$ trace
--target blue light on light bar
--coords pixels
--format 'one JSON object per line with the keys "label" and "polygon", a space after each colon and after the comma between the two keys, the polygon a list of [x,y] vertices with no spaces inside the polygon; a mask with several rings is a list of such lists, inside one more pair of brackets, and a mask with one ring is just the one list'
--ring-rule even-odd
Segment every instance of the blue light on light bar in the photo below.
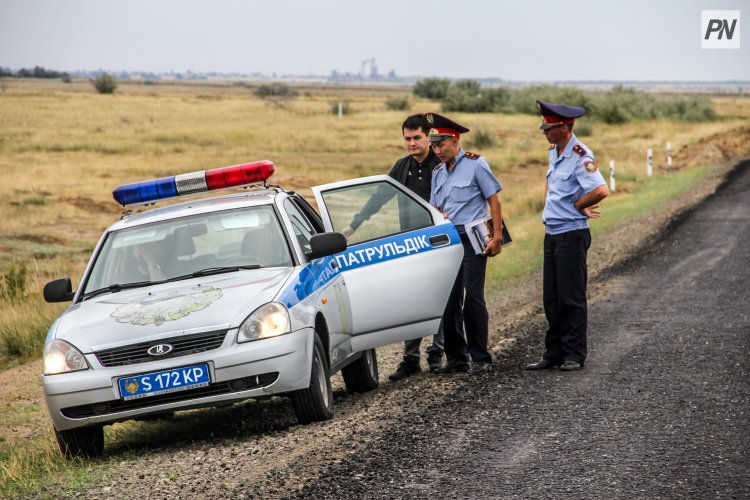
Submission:
{"label": "blue light on light bar", "polygon": [[120,186],[113,191],[113,196],[116,201],[123,206],[135,204],[146,203],[160,199],[170,198],[178,195],[175,177],[167,177],[160,179],[129,184]]}

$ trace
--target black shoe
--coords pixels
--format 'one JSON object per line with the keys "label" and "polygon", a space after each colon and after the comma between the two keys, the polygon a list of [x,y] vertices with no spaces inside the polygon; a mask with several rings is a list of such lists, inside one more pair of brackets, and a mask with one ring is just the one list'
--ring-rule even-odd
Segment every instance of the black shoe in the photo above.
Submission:
{"label": "black shoe", "polygon": [[527,365],[526,370],[534,371],[539,370],[556,369],[560,368],[560,364],[543,358],[538,362]]}
{"label": "black shoe", "polygon": [[398,366],[396,371],[389,376],[389,381],[397,381],[408,377],[412,375],[421,371],[420,365],[407,361],[402,361]]}
{"label": "black shoe", "polygon": [[427,361],[430,372],[434,372],[442,366],[442,355],[438,353],[428,353]]}
{"label": "black shoe", "polygon": [[561,371],[575,371],[580,370],[584,367],[583,366],[582,364],[574,361],[568,360],[563,363],[563,364],[560,368]]}
{"label": "black shoe", "polygon": [[466,361],[462,361],[454,362],[449,361],[434,370],[434,373],[445,374],[460,372],[468,372],[470,368],[470,364]]}
{"label": "black shoe", "polygon": [[488,361],[481,361],[472,363],[471,367],[468,371],[468,375],[478,375],[488,373],[494,371],[494,367],[492,363]]}

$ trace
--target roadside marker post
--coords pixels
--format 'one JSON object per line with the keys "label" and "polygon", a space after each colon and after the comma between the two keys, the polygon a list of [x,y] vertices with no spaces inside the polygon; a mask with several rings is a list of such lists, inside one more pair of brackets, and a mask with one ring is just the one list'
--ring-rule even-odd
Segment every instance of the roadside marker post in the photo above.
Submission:
{"label": "roadside marker post", "polygon": [[340,101],[338,103],[338,117],[341,118],[343,117],[343,103],[344,102]]}
{"label": "roadside marker post", "polygon": [[671,143],[668,142],[666,147],[667,159],[667,165],[668,167],[672,167],[672,152]]}
{"label": "roadside marker post", "polygon": [[610,189],[613,193],[616,189],[615,172],[615,162],[614,160],[610,160]]}
{"label": "roadside marker post", "polygon": [[649,177],[653,175],[653,151],[650,147],[647,152],[647,174]]}

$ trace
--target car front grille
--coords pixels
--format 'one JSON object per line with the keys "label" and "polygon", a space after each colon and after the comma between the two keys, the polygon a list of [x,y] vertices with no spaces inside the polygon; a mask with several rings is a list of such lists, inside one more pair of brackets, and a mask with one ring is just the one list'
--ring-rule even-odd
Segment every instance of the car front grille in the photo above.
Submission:
{"label": "car front grille", "polygon": [[[182,356],[213,350],[221,347],[228,330],[221,330],[158,340],[98,351],[94,353],[103,367],[112,367],[128,365]],[[168,344],[172,346],[172,350],[167,354],[159,356],[148,355],[148,349],[159,344]]]}
{"label": "car front grille", "polygon": [[204,387],[132,400],[114,400],[93,404],[71,407],[62,409],[61,413],[66,417],[75,419],[112,414],[124,411],[143,408],[167,403],[187,401],[208,396],[225,394],[259,388],[270,385],[276,381],[279,375],[278,371],[216,383]]}

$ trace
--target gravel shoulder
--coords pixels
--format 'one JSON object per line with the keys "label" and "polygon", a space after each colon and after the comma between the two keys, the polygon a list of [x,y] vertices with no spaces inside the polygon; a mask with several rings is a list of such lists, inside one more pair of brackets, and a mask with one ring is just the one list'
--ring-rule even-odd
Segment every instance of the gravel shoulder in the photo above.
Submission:
{"label": "gravel shoulder", "polygon": [[[339,375],[333,379],[337,390],[336,415],[332,421],[304,426],[296,425],[289,403],[280,398],[175,418],[187,429],[166,443],[157,439],[144,445],[138,455],[108,469],[97,483],[67,496],[88,498],[273,497],[531,496],[590,496],[598,487],[606,488],[594,496],[688,496],[699,491],[707,496],[730,496],[718,492],[743,491],[736,483],[716,481],[716,493],[693,481],[703,469],[712,477],[749,478],[739,459],[746,458],[748,438],[728,440],[730,435],[747,436],[747,382],[736,395],[737,380],[747,381],[747,315],[727,327],[726,345],[741,343],[697,364],[685,338],[712,344],[713,327],[694,331],[686,318],[703,317],[711,325],[703,295],[686,297],[678,304],[659,302],[660,289],[700,291],[697,284],[669,279],[658,264],[641,270],[643,249],[655,247],[650,256],[667,252],[672,237],[695,205],[713,193],[740,158],[750,157],[750,130],[719,137],[676,155],[675,161],[700,159],[716,165],[699,185],[669,202],[658,214],[651,214],[607,235],[591,265],[591,363],[584,372],[567,377],[555,372],[532,378],[522,371],[523,364],[539,356],[544,327],[539,298],[541,286],[538,277],[532,277],[492,301],[491,344],[496,355],[497,373],[484,378],[438,377],[424,373],[395,384],[384,381],[400,359],[400,345],[378,350],[382,387],[366,395],[346,395]],[[747,307],[747,293],[741,290],[742,277],[749,277],[739,264],[731,287],[716,282],[710,306],[722,310],[721,294],[734,294]],[[656,466],[672,489],[645,482],[638,488],[638,477]],[[654,297],[633,288],[632,279],[657,275],[662,280],[651,280]],[[665,350],[656,362],[649,358],[650,336],[658,336]],[[663,317],[684,319],[669,336],[660,336]],[[678,402],[672,390],[675,380],[694,395]],[[645,397],[658,405],[641,415],[636,404]],[[54,484],[39,494],[64,498],[65,491]],[[693,471],[685,477],[687,486],[681,490],[674,471]],[[706,458],[727,444],[731,450],[720,457]],[[572,476],[580,480],[563,487],[560,478]],[[630,318],[613,329],[612,318]],[[711,368],[726,361],[728,369],[718,372]],[[665,436],[675,437],[683,444],[676,448]],[[744,415],[745,428],[738,428],[735,419]],[[654,423],[647,432],[640,432],[644,421]],[[724,414],[736,423],[721,425]],[[708,242],[703,258],[712,259]],[[637,392],[637,387],[649,387],[647,395]],[[632,444],[631,452],[614,452]],[[675,378],[655,377],[667,371]],[[674,414],[687,418],[670,421]],[[123,451],[116,445],[108,453]],[[684,356],[672,359],[672,351]],[[616,420],[608,412],[618,410]]]}

